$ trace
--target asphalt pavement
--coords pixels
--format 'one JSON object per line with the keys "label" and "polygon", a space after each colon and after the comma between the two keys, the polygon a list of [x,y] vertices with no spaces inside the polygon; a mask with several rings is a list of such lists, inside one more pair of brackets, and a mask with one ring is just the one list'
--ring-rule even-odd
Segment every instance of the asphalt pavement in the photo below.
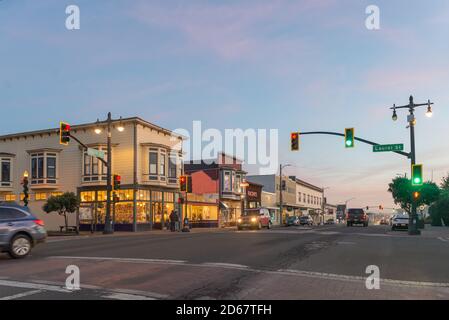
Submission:
{"label": "asphalt pavement", "polygon": [[[135,234],[122,233],[111,236],[98,235],[74,237],[52,238],[45,244],[36,247],[28,258],[21,260],[14,260],[0,254],[0,299],[115,299],[119,300],[188,299],[449,299],[449,230],[439,229],[435,232],[426,232],[421,236],[410,236],[405,232],[392,232],[388,226],[348,227],[341,225],[326,226],[277,228],[257,231],[238,231],[231,229],[195,230],[191,233],[151,232]],[[70,264],[79,267],[81,290],[70,290],[64,287],[67,278],[66,269]],[[371,273],[367,273],[367,266],[378,267],[380,279],[379,288],[368,289],[366,282]]]}

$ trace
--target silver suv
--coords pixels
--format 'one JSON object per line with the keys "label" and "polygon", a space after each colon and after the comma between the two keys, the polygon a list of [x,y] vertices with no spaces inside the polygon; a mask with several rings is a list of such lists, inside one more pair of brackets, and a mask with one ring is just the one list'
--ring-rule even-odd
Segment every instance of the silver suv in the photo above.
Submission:
{"label": "silver suv", "polygon": [[14,203],[0,203],[0,252],[6,252],[13,258],[23,258],[27,256],[35,245],[46,240],[47,234],[44,226],[44,222],[32,215],[28,208]]}

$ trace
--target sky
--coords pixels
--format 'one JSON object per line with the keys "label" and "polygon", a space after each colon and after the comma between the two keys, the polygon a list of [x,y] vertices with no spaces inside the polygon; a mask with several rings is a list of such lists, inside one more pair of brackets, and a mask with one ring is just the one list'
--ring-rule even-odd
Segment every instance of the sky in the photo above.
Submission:
{"label": "sky", "polygon": [[[417,110],[416,141],[418,163],[424,163],[425,178],[439,182],[449,171],[449,2],[445,0],[358,1],[348,0],[195,1],[41,0],[0,0],[0,135],[4,134],[56,127],[61,119],[73,124],[92,122],[111,111],[114,117],[137,116],[168,129],[184,128],[191,130],[193,121],[201,121],[203,128],[279,129],[279,162],[294,165],[284,172],[325,188],[328,202],[337,204],[354,197],[349,206],[375,206],[381,204],[386,208],[394,207],[387,185],[396,175],[411,171],[407,158],[391,153],[373,153],[371,146],[357,142],[355,149],[346,149],[342,138],[331,136],[302,136],[300,152],[290,152],[290,131],[327,131],[344,132],[344,128],[354,127],[357,136],[380,143],[404,143],[406,151],[410,148],[405,110],[398,111],[398,122],[391,121],[391,105],[406,105],[411,93],[417,102],[434,101],[433,118],[425,117],[425,108]],[[80,30],[66,29],[66,8],[76,4],[80,10]],[[379,6],[380,30],[368,30],[365,25],[368,5]],[[249,173],[257,173],[253,167],[248,167]]]}

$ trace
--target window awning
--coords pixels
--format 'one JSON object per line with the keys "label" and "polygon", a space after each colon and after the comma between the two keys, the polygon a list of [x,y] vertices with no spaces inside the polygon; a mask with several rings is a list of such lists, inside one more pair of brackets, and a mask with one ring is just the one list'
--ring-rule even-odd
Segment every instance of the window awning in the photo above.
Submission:
{"label": "window awning", "polygon": [[220,201],[219,206],[220,206],[220,210],[221,209],[229,210],[229,206],[225,203]]}

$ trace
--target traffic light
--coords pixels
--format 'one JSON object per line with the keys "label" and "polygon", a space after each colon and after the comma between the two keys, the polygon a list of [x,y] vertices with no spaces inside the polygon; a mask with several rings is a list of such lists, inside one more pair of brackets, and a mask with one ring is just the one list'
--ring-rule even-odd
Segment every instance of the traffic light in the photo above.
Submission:
{"label": "traffic light", "polygon": [[180,191],[185,191],[183,192],[191,193],[192,191],[192,177],[190,176],[186,176],[186,175],[180,177]]}
{"label": "traffic light", "polygon": [[414,201],[418,201],[420,199],[421,193],[418,191],[414,191],[413,194],[413,199]]}
{"label": "traffic light", "polygon": [[345,147],[348,148],[354,148],[354,140],[355,136],[354,135],[354,128],[346,128],[345,131]]}
{"label": "traffic light", "polygon": [[117,174],[114,174],[113,177],[113,189],[115,190],[119,190],[120,188],[121,180],[121,176]]}
{"label": "traffic light", "polygon": [[299,151],[299,132],[292,132],[291,135],[291,151]]}
{"label": "traffic light", "polygon": [[423,185],[423,167],[420,163],[419,165],[412,165],[412,185],[414,186],[418,186]]}
{"label": "traffic light", "polygon": [[70,140],[70,125],[64,122],[60,122],[60,128],[59,132],[60,136],[60,144],[63,145],[68,145],[68,144]]}

